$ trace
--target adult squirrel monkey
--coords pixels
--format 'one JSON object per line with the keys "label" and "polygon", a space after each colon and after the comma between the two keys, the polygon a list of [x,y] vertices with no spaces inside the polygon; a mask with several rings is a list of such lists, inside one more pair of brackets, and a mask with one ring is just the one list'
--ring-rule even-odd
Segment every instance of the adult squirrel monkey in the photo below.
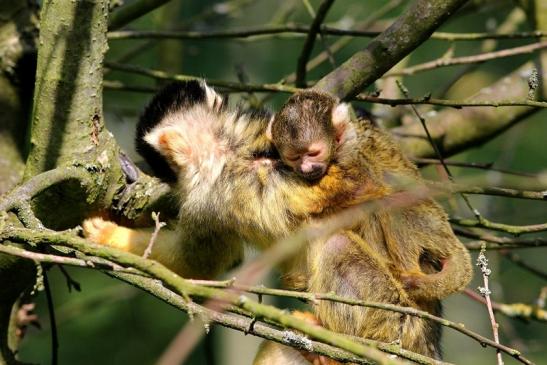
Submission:
{"label": "adult squirrel monkey", "polygon": [[[160,230],[150,257],[161,262],[182,276],[190,278],[211,278],[226,270],[242,257],[242,240],[264,248],[276,240],[290,234],[302,223],[333,214],[346,207],[388,196],[397,189],[387,176],[396,175],[422,183],[416,167],[405,157],[390,137],[367,120],[351,121],[347,108],[341,107],[338,100],[323,93],[308,91],[291,99],[297,104],[283,107],[282,111],[300,110],[299,100],[305,100],[311,122],[315,112],[319,120],[333,123],[334,129],[322,136],[325,145],[334,143],[334,150],[329,149],[319,168],[300,165],[288,166],[280,161],[274,142],[284,157],[283,140],[276,139],[275,123],[290,123],[297,128],[299,113],[290,113],[278,120],[262,112],[249,113],[237,108],[229,108],[221,97],[201,81],[172,84],[155,96],[142,115],[137,132],[137,147],[158,173],[174,183],[181,200],[179,222],[175,230]],[[425,199],[416,204],[395,210],[379,210],[371,213],[350,227],[309,243],[298,256],[283,266],[289,287],[317,292],[333,292],[339,295],[365,300],[409,306],[440,315],[440,299],[463,288],[470,279],[472,269],[468,253],[452,232],[444,212],[432,199]],[[434,323],[388,311],[319,300],[314,312],[321,324],[332,330],[387,342],[400,341],[403,348],[440,359],[440,327]],[[127,228],[99,218],[84,221],[84,235],[94,241],[142,255],[153,231]],[[284,362],[272,352],[261,353],[261,360],[274,364]],[[315,109],[314,95],[320,97],[319,108]]]}

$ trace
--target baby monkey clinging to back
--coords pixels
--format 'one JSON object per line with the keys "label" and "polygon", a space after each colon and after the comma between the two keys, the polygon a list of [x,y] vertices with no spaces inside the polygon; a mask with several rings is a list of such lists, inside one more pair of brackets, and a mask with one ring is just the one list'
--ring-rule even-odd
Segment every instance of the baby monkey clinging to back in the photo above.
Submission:
{"label": "baby monkey clinging to back", "polygon": [[349,110],[347,104],[341,103],[331,95],[313,90],[305,90],[292,95],[279,112],[271,119],[266,134],[278,150],[282,161],[299,175],[308,180],[317,180],[325,175],[329,164],[335,156],[336,151],[345,138],[345,133],[350,119]]}

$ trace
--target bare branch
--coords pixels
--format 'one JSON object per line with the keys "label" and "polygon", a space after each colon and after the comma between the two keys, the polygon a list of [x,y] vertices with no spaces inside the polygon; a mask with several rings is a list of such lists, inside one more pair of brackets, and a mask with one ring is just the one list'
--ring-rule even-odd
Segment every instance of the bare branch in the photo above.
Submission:
{"label": "bare branch", "polygon": [[321,25],[325,18],[331,6],[334,2],[334,0],[323,0],[319,7],[318,11],[309,29],[308,35],[305,42],[297,62],[296,78],[295,85],[298,87],[306,87],[306,66],[314,46],[315,40],[320,30]]}
{"label": "bare branch", "polygon": [[364,50],[356,53],[339,67],[321,79],[314,87],[331,93],[343,99],[356,95],[367,86],[371,84],[399,61],[422,43],[454,12],[465,3],[465,0],[416,0],[389,28],[369,43]]}
{"label": "bare branch", "polygon": [[[536,320],[542,322],[547,322],[547,311],[541,308],[521,303],[517,303],[509,304],[502,303],[492,302],[492,307],[495,312],[500,313],[508,317],[513,318],[527,320]],[[469,297],[481,303],[486,304],[486,302],[484,298],[470,289],[465,289],[464,293]]]}
{"label": "bare branch", "polygon": [[[207,31],[176,31],[132,30],[110,31],[108,34],[108,40],[147,39],[170,39],[193,40],[230,39],[239,39],[250,38],[258,40],[264,40],[266,36],[291,36],[302,37],[309,33],[310,28],[309,25],[288,23],[284,25],[271,25],[247,27],[241,27],[227,30]],[[529,32],[495,33],[461,33],[435,32],[431,35],[430,39],[446,41],[479,41],[491,39],[499,40],[506,39],[526,39],[547,37],[547,32],[535,31]],[[365,30],[351,30],[338,28],[325,25],[320,25],[318,32],[322,34],[334,36],[346,36],[371,38],[380,35],[381,31]]]}
{"label": "bare branch", "polygon": [[502,224],[489,221],[483,218],[481,221],[466,219],[450,218],[450,223],[465,227],[485,228],[487,229],[509,233],[517,236],[521,234],[547,231],[547,223],[541,224],[521,226]]}
{"label": "bare branch", "polygon": [[121,7],[114,11],[110,17],[109,22],[108,29],[113,30],[118,29],[129,23],[134,20],[146,14],[170,1],[171,0],[137,0]]}
{"label": "bare branch", "polygon": [[[493,332],[494,340],[499,345],[499,334],[498,332],[499,326],[495,318],[494,312],[492,308],[492,303],[490,297],[491,292],[489,288],[489,276],[491,275],[491,271],[488,266],[488,259],[486,258],[484,245],[481,250],[477,259],[477,264],[480,268],[482,275],[484,287],[479,287],[478,289],[480,293],[485,299],[486,304]],[[497,357],[497,361],[498,365],[502,365],[504,364],[502,356],[500,351],[496,350]]]}
{"label": "bare branch", "polygon": [[167,224],[164,222],[160,222],[159,218],[160,214],[161,213],[152,212],[152,217],[154,221],[155,225],[155,227],[149,242],[143,254],[144,259],[149,257],[151,253],[158,234],[162,227],[163,227]]}
{"label": "bare branch", "polygon": [[492,60],[505,58],[523,54],[528,54],[547,48],[547,41],[540,42],[498,51],[484,53],[476,55],[451,58],[440,58],[436,60],[414,66],[398,71],[387,73],[384,77],[413,75],[417,73],[443,67],[467,64],[480,63]]}
{"label": "bare branch", "polygon": [[[500,237],[484,233],[482,234],[477,233],[457,228],[453,228],[455,233],[460,236],[478,240],[483,241],[490,242],[505,246],[506,245],[512,245],[520,247],[539,247],[547,245],[547,239],[539,237],[527,239],[517,239],[505,237]],[[469,246],[466,247],[470,248]]]}

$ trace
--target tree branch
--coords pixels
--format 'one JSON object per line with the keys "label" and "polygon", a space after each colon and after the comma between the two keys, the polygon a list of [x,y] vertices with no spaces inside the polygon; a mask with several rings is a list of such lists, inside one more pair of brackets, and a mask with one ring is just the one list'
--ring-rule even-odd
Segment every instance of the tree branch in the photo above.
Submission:
{"label": "tree branch", "polygon": [[522,46],[496,51],[484,53],[476,55],[450,58],[441,58],[428,62],[403,69],[403,70],[388,73],[383,77],[404,76],[413,75],[420,72],[432,70],[437,68],[467,64],[480,63],[492,60],[505,58],[523,54],[528,54],[547,48],[547,41],[543,41]]}
{"label": "tree branch", "polygon": [[483,219],[480,221],[475,220],[454,218],[450,218],[450,223],[465,227],[469,227],[482,228],[509,233],[517,236],[521,234],[547,231],[547,223],[541,224],[522,226],[510,225],[499,223],[493,222]]}
{"label": "tree branch", "polygon": [[[302,37],[308,34],[311,26],[303,24],[294,24],[291,23],[282,25],[268,25],[262,26],[240,27],[226,30],[206,31],[182,31],[128,30],[112,31],[108,32],[108,40],[143,39],[169,39],[192,40],[231,39],[255,38],[261,40],[266,36],[291,35]],[[528,32],[494,33],[461,33],[435,32],[431,35],[430,39],[446,41],[479,41],[492,39],[496,40],[509,39],[526,39],[547,37],[547,32],[535,31]],[[361,30],[357,29],[351,30],[338,28],[325,25],[320,25],[318,32],[324,35],[362,37],[370,38],[380,35],[381,31]]]}
{"label": "tree branch", "polygon": [[517,239],[505,237],[500,237],[489,234],[483,233],[482,234],[469,231],[457,228],[453,228],[454,232],[458,235],[464,237],[483,241],[490,242],[505,246],[506,245],[516,245],[520,247],[539,247],[547,245],[547,239],[540,237],[533,238],[527,239]]}
{"label": "tree branch", "polygon": [[296,87],[305,88],[306,86],[306,66],[312,51],[317,35],[320,31],[320,27],[326,16],[331,6],[334,2],[334,0],[323,0],[319,7],[318,11],[311,25],[305,42],[297,62],[296,78],[295,83]]}
{"label": "tree branch", "polygon": [[[449,156],[486,142],[532,114],[539,110],[538,108],[514,106],[510,108],[477,107],[458,111],[447,108],[440,111],[434,116],[427,120],[428,127],[433,137],[437,142],[444,156]],[[484,88],[474,95],[467,99],[478,103],[483,100],[525,100],[528,95],[528,78],[535,66],[533,62],[528,62],[510,74],[505,76],[495,83]],[[427,140],[418,122],[392,129],[394,135],[399,136],[400,144],[408,154],[418,157],[435,157],[434,152]],[[543,70],[542,78],[547,79],[547,70]]]}
{"label": "tree branch", "polygon": [[430,37],[434,30],[440,26],[447,18],[466,2],[465,0],[415,0],[409,8],[385,31],[369,43],[365,49],[356,53],[339,67],[321,79],[314,87],[321,90],[329,92],[343,99],[353,97],[381,76],[403,58]]}
{"label": "tree branch", "polygon": [[108,28],[109,30],[113,30],[118,29],[138,18],[165,4],[171,0],[137,0],[121,7],[114,11],[111,16],[109,21]]}
{"label": "tree branch", "polygon": [[108,247],[91,244],[85,240],[71,235],[60,233],[39,232],[25,229],[11,229],[0,234],[0,240],[6,240],[36,244],[45,243],[63,246],[78,250],[86,254],[101,257],[119,264],[133,267],[164,282],[163,283],[188,300],[192,296],[210,299],[230,304],[251,312],[255,314],[257,318],[267,318],[283,325],[305,333],[324,342],[381,364],[388,364],[401,365],[401,361],[389,358],[381,352],[369,346],[357,343],[343,335],[312,325],[306,321],[286,314],[277,308],[257,303],[244,296],[229,292],[195,285],[179,277],[157,262]]}

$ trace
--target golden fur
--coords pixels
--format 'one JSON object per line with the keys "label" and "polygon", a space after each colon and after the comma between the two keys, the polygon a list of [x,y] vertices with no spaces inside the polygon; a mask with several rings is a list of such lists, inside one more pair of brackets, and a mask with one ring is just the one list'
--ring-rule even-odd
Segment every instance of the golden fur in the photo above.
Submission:
{"label": "golden fur", "polygon": [[[387,196],[395,190],[387,175],[403,176],[420,183],[421,179],[415,166],[405,158],[390,137],[367,121],[352,122],[353,131],[340,147],[334,162],[319,183],[309,183],[280,167],[279,162],[269,157],[272,146],[265,133],[269,118],[252,117],[219,107],[218,96],[208,88],[208,98],[215,98],[215,102],[203,103],[171,115],[148,134],[145,139],[166,158],[178,175],[176,190],[182,202],[179,221],[175,231],[161,230],[152,251],[152,258],[161,262],[182,276],[192,278],[212,278],[226,270],[242,257],[242,240],[263,248],[294,231],[301,223],[335,213],[345,207]],[[329,292],[360,299],[409,306],[440,315],[440,299],[463,288],[470,279],[472,270],[468,253],[452,232],[442,209],[433,200],[427,199],[417,204],[395,211],[376,211],[350,229],[343,230],[330,237],[311,242],[301,254],[284,267],[290,286],[315,292]],[[403,348],[439,359],[440,327],[417,317],[404,316],[393,312],[321,301],[316,305],[316,314],[326,327],[336,331],[388,342],[401,341]],[[99,218],[93,218],[83,223],[85,236],[96,242],[110,245],[139,254],[143,253],[152,231],[125,228]],[[285,362],[273,354],[268,361],[272,364]]]}

